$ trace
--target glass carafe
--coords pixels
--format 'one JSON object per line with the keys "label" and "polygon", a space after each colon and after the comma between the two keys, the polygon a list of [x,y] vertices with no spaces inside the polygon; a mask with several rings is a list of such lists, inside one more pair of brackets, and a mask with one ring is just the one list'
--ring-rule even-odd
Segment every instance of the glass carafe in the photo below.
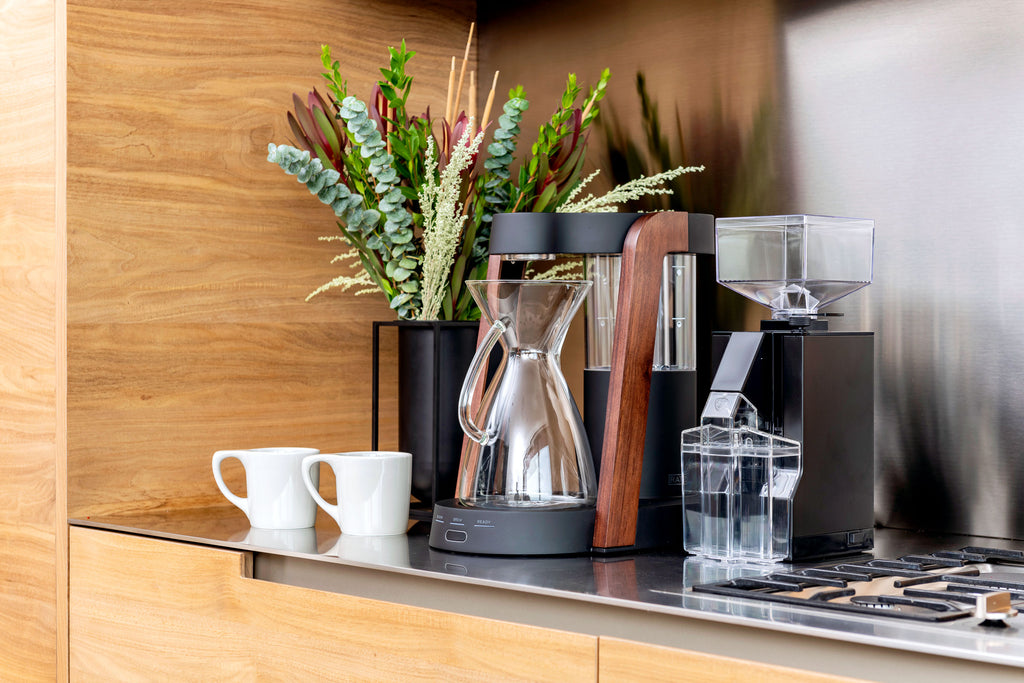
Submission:
{"label": "glass carafe", "polygon": [[[495,280],[466,282],[489,327],[466,376],[460,397],[459,418],[468,439],[461,458],[457,498],[462,504],[477,507],[526,509],[593,506],[596,499],[596,480],[590,448],[579,411],[571,395],[560,367],[560,351],[570,323],[584,298],[591,283],[583,281]],[[471,414],[472,395],[492,349],[499,341],[505,354],[481,399],[476,415]]]}

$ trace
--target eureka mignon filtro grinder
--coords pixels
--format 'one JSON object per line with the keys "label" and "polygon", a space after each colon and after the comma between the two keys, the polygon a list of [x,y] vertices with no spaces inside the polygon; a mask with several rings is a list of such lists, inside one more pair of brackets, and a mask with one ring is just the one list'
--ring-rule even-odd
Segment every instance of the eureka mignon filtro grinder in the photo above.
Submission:
{"label": "eureka mignon filtro grinder", "polygon": [[[463,427],[468,436],[463,449],[456,499],[435,503],[429,544],[436,549],[490,555],[604,554],[682,542],[682,509],[679,437],[681,430],[696,425],[700,405],[710,386],[711,309],[714,302],[714,218],[708,215],[668,212],[649,214],[598,214],[514,213],[494,216],[487,280],[477,285],[484,314],[480,340],[483,347],[501,345],[504,357],[496,372],[502,382],[477,383],[473,407],[463,411]],[[551,369],[565,333],[559,316],[576,291],[586,295],[587,347],[582,420],[560,377],[544,383],[529,378],[558,375]],[[562,288],[523,280],[525,266],[567,255],[584,255],[585,279]],[[516,392],[505,390],[511,372],[518,378]],[[540,330],[562,334],[555,345]],[[485,373],[471,371],[470,384]],[[572,453],[554,452],[571,443]]]}
{"label": "eureka mignon filtro grinder", "polygon": [[[714,333],[712,340],[712,366],[715,372],[701,419],[702,426],[684,433],[682,444],[686,549],[699,555],[730,558],[803,559],[862,551],[873,548],[873,335],[869,332],[831,331],[821,308],[871,283],[874,229],[872,220],[805,215],[716,219],[717,282],[771,309],[772,319],[763,321],[759,332]],[[764,460],[770,449],[758,448],[774,439],[774,461]],[[773,547],[762,548],[748,540],[762,539]],[[752,473],[760,475],[751,489]]]}

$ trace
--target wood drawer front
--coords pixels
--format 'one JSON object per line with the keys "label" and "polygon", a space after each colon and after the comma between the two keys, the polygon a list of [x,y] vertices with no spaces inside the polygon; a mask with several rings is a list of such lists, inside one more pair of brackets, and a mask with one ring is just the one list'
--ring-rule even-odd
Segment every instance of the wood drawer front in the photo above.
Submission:
{"label": "wood drawer front", "polygon": [[602,683],[629,682],[652,682],[675,681],[681,683],[867,683],[855,679],[754,662],[738,659],[602,636],[599,641],[599,679]]}
{"label": "wood drawer front", "polygon": [[312,680],[465,680],[594,681],[597,673],[597,637],[589,636],[252,580],[250,554],[92,529],[73,527],[70,532],[70,666],[72,680]]}

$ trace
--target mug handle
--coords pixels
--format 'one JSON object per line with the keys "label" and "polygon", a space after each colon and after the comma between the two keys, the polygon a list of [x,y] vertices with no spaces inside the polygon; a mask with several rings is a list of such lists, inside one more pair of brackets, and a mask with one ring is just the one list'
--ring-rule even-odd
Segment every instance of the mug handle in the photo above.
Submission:
{"label": "mug handle", "polygon": [[486,444],[493,437],[486,430],[478,427],[474,422],[470,412],[473,392],[485,363],[493,347],[507,328],[502,318],[494,321],[480,345],[476,351],[460,392],[458,410],[459,421],[464,432],[472,439],[481,444]]}
{"label": "mug handle", "polygon": [[221,469],[223,460],[230,458],[236,458],[245,468],[246,464],[245,451],[229,450],[215,452],[212,459],[212,465],[214,477],[218,487],[225,497],[232,503],[242,510],[248,518],[249,512],[249,501],[248,496],[244,498],[236,495],[230,491],[223,478]]}
{"label": "mug handle", "polygon": [[340,524],[339,515],[340,511],[339,506],[329,503],[319,494],[318,485],[314,484],[310,472],[312,466],[317,465],[322,462],[327,462],[326,459],[319,455],[311,455],[303,458],[301,465],[301,471],[304,484],[307,490],[318,505],[324,509],[333,519]]}

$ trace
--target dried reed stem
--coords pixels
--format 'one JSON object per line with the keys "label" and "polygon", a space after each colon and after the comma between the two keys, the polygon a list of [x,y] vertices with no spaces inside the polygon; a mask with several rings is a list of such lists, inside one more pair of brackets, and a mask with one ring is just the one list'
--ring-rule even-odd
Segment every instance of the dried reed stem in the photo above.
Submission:
{"label": "dried reed stem", "polygon": [[452,113],[453,116],[457,116],[462,90],[467,63],[474,30],[475,26],[475,22],[471,24],[462,62],[454,102],[455,109]]}
{"label": "dried reed stem", "polygon": [[452,55],[448,85],[445,114],[445,121],[450,121],[451,117],[452,101],[454,92],[453,90],[455,83],[455,64],[456,58]]}
{"label": "dried reed stem", "polygon": [[480,120],[480,129],[483,129],[487,125],[492,107],[499,73],[496,70],[485,106],[483,116]]}

